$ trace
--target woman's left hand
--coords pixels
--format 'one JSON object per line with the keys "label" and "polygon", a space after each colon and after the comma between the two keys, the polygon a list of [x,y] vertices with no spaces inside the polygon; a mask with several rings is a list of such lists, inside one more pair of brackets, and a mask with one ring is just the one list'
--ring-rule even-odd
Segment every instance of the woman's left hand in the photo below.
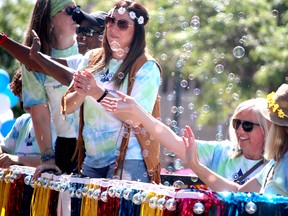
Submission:
{"label": "woman's left hand", "polygon": [[95,79],[92,73],[85,71],[78,71],[78,72],[74,74],[74,88],[79,94],[87,96],[93,96],[95,93],[99,88]]}

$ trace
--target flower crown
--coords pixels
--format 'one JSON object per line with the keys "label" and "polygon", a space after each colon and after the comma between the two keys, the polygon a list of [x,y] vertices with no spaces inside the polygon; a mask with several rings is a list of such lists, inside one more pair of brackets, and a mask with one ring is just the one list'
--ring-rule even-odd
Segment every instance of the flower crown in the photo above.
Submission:
{"label": "flower crown", "polygon": [[[140,16],[137,18],[136,13],[134,11],[130,11],[129,14],[130,18],[134,20],[135,19],[137,19],[138,25],[139,24],[141,25],[144,24],[144,17],[142,16]],[[118,13],[121,15],[122,15],[126,12],[126,8],[125,7],[121,7],[118,9]]]}
{"label": "flower crown", "polygon": [[267,101],[269,110],[270,109],[275,113],[277,112],[279,118],[284,118],[285,116],[285,114],[282,109],[279,108],[279,104],[277,104],[273,98],[274,98],[275,92],[271,92],[271,93],[267,95]]}

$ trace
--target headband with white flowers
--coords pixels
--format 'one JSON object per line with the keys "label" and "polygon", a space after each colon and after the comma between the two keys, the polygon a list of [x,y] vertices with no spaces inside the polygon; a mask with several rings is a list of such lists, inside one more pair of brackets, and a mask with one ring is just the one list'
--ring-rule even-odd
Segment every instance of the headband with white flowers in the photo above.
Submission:
{"label": "headband with white flowers", "polygon": [[[130,11],[129,14],[130,18],[134,20],[135,19],[137,20],[138,24],[142,25],[143,23],[144,25],[144,18],[143,16],[139,16],[137,19],[136,13],[134,11]],[[122,15],[126,12],[126,8],[125,7],[121,7],[118,9],[118,13],[121,15]]]}

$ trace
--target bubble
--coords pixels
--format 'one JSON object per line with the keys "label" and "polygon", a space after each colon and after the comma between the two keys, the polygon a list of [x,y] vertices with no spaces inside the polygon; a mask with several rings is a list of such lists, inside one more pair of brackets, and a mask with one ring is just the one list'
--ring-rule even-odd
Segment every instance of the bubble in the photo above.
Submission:
{"label": "bubble", "polygon": [[187,80],[183,80],[180,82],[180,86],[183,88],[185,88],[189,85],[188,84]]}
{"label": "bubble", "polygon": [[193,176],[191,177],[191,181],[195,183],[196,182],[198,181],[198,176],[194,175],[196,176]]}
{"label": "bubble", "polygon": [[228,86],[229,89],[232,89],[234,85],[232,84],[234,83],[229,83]]}
{"label": "bubble", "polygon": [[210,106],[206,104],[207,105],[203,105],[202,107],[202,111],[205,113],[208,113],[210,110]]}
{"label": "bubble", "polygon": [[195,77],[191,74],[189,74],[188,78],[189,80],[193,80],[194,78]]}
{"label": "bubble", "polygon": [[167,169],[168,172],[171,173],[175,170],[174,169],[172,166],[168,166]]}
{"label": "bubble", "polygon": [[193,103],[189,103],[188,105],[188,109],[192,110],[194,108],[194,104]]}
{"label": "bubble", "polygon": [[161,33],[160,32],[156,32],[155,35],[156,38],[160,38],[161,37]]}
{"label": "bubble", "polygon": [[191,43],[190,42],[186,42],[185,44],[181,46],[182,51],[187,52],[191,52],[193,47]]}
{"label": "bubble", "polygon": [[257,210],[257,206],[254,202],[250,201],[245,205],[245,211],[249,214],[254,214]]}
{"label": "bubble", "polygon": [[217,101],[217,102],[219,105],[223,105],[224,104],[224,100],[221,98],[220,97]]}
{"label": "bubble", "polygon": [[173,120],[172,119],[171,125],[172,127],[176,127],[177,125],[177,121]]}
{"label": "bubble", "polygon": [[199,66],[202,65],[203,61],[202,60],[198,60],[197,63]]}
{"label": "bubble", "polygon": [[120,44],[116,41],[112,41],[110,45],[112,51],[117,52],[120,48],[121,50],[121,48]]}
{"label": "bubble", "polygon": [[165,54],[161,54],[160,59],[161,57],[161,60],[165,61],[167,59],[167,55]]}
{"label": "bubble", "polygon": [[218,92],[220,95],[224,93],[224,91],[221,87],[218,91]]}
{"label": "bubble", "polygon": [[178,189],[182,188],[186,185],[182,182],[184,181],[178,180],[177,180],[173,183],[173,187],[177,188]]}
{"label": "bubble", "polygon": [[118,78],[121,79],[125,78],[124,77],[124,73],[123,72],[119,72],[118,74]]}
{"label": "bubble", "polygon": [[174,159],[174,169],[176,170],[180,170],[184,169],[183,163],[180,159],[176,159],[175,161]]}
{"label": "bubble", "polygon": [[200,89],[199,88],[195,88],[193,91],[194,95],[199,95],[200,93]]}
{"label": "bubble", "polygon": [[176,113],[178,112],[178,108],[176,106],[172,106],[171,108],[171,112],[175,114]]}
{"label": "bubble", "polygon": [[239,12],[238,15],[239,20],[240,19],[244,18],[244,13],[243,12]]}
{"label": "bubble", "polygon": [[221,125],[217,125],[216,129],[217,131],[218,132],[223,131],[223,126]]}
{"label": "bubble", "polygon": [[221,53],[220,56],[220,58],[224,59],[225,57],[225,53]]}
{"label": "bubble", "polygon": [[145,158],[149,156],[149,151],[147,150],[143,150],[142,153],[143,158]]}
{"label": "bubble", "polygon": [[242,58],[245,54],[245,49],[241,46],[237,46],[233,49],[233,53],[234,57],[238,58]]}
{"label": "bubble", "polygon": [[213,84],[216,84],[217,82],[217,78],[213,77],[211,80],[212,85]]}
{"label": "bubble", "polygon": [[231,81],[232,80],[235,78],[235,75],[232,73],[229,73],[228,77]]}
{"label": "bubble", "polygon": [[277,17],[279,14],[278,10],[274,9],[273,8],[272,12],[271,12],[273,17]]}
{"label": "bubble", "polygon": [[196,19],[192,19],[190,23],[191,28],[194,30],[198,30],[200,27],[200,20]]}
{"label": "bubble", "polygon": [[232,96],[233,99],[237,101],[237,99],[238,101],[240,97],[237,93],[233,93]]}
{"label": "bubble", "polygon": [[115,150],[114,153],[114,154],[116,157],[119,156],[120,152],[119,150]]}
{"label": "bubble", "polygon": [[262,91],[261,90],[257,90],[256,92],[256,96],[259,97],[261,97],[262,93]]}
{"label": "bubble", "polygon": [[185,30],[183,31],[187,30],[188,26],[189,28],[189,23],[187,22],[182,22],[180,26],[182,30]]}
{"label": "bubble", "polygon": [[179,106],[178,109],[178,113],[182,114],[184,112],[184,108],[181,106]]}
{"label": "bubble", "polygon": [[224,66],[221,64],[217,64],[219,65],[216,65],[215,69],[216,73],[220,74],[224,72]]}
{"label": "bubble", "polygon": [[200,202],[196,202],[198,203],[195,203],[193,208],[193,212],[198,215],[203,214],[203,213],[205,209],[205,206]]}
{"label": "bubble", "polygon": [[172,101],[174,99],[174,95],[172,94],[168,94],[167,97],[167,101]]}
{"label": "bubble", "polygon": [[167,156],[168,156],[170,152],[165,148],[163,148],[163,154]]}
{"label": "bubble", "polygon": [[146,178],[148,175],[147,171],[146,173],[145,171],[143,174],[143,178],[144,176]]}
{"label": "bubble", "polygon": [[223,134],[219,132],[219,133],[216,134],[216,140],[218,141],[222,141],[223,139]]}

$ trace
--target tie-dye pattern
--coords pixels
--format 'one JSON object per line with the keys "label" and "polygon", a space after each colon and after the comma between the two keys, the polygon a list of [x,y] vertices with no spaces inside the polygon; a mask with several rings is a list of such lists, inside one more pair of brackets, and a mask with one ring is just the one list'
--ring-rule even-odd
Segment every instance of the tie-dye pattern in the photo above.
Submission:
{"label": "tie-dye pattern", "polygon": [[[83,133],[86,151],[86,156],[84,163],[89,166],[95,168],[99,168],[107,166],[115,161],[117,156],[122,137],[123,131],[120,132],[122,122],[104,109],[94,98],[86,97],[84,104],[84,119],[85,123]],[[135,78],[135,81],[131,96],[135,98],[144,109],[151,113],[153,108],[160,84],[160,72],[157,64],[153,61],[148,61],[140,68]],[[108,66],[104,70],[99,72],[94,75],[99,85],[110,90],[114,90],[112,84],[107,81],[103,83],[101,80],[105,75],[110,81],[122,63],[122,60],[111,59]],[[126,159],[136,159],[143,160],[140,146],[135,135],[131,133]],[[83,70],[87,65],[90,53],[81,58],[82,60],[70,58],[67,60],[68,66],[78,64],[78,69]],[[127,93],[128,78],[127,77],[119,90],[124,93]],[[105,73],[109,70],[108,74]]]}
{"label": "tie-dye pattern", "polygon": [[[60,114],[60,107],[61,99],[68,87],[63,85],[52,77],[50,76],[34,72],[30,72],[26,70],[25,66],[22,67],[23,97],[24,107],[34,106],[48,102],[51,113],[53,125],[54,125],[56,135],[60,137],[72,138],[77,136],[79,117],[78,119],[79,111],[68,115],[65,121]],[[73,55],[78,54],[78,48],[76,43],[73,46],[65,50],[60,50],[52,49],[51,56],[54,57],[67,57]]]}
{"label": "tie-dye pattern", "polygon": [[[261,160],[251,160],[247,159],[242,155],[235,158],[231,158],[229,154],[233,149],[236,146],[228,140],[222,141],[207,141],[197,140],[197,146],[200,162],[215,172],[224,177],[230,180],[234,181],[238,180],[241,176],[257,163]],[[240,183],[242,184],[247,181],[259,172],[263,167],[263,165],[261,165],[247,177]]]}

